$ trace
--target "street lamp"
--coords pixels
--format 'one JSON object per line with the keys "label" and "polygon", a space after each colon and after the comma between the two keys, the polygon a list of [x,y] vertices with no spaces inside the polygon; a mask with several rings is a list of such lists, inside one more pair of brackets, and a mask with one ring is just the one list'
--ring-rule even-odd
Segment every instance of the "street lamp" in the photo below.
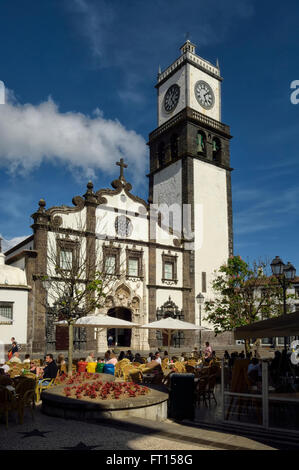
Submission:
{"label": "street lamp", "polygon": [[197,304],[199,305],[199,325],[200,329],[199,332],[199,336],[200,354],[201,354],[202,341],[201,332],[201,307],[204,301],[204,295],[201,293],[199,293],[196,297]]}
{"label": "street lamp", "polygon": [[[272,261],[270,265],[273,274],[279,282],[283,290],[283,314],[285,315],[287,314],[286,295],[286,291],[290,281],[294,279],[296,274],[296,270],[293,265],[289,261],[286,266],[278,255]],[[287,347],[287,339],[285,336],[284,340],[284,344],[285,350]]]}

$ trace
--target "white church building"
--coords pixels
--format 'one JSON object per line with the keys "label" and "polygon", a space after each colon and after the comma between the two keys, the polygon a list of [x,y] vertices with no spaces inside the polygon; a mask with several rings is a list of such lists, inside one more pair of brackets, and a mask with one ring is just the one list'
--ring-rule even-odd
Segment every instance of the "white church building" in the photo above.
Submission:
{"label": "white church building", "polygon": [[[54,324],[51,314],[51,300],[43,280],[45,276],[52,277],[56,274],[49,265],[49,251],[54,249],[58,267],[62,269],[67,262],[73,264],[83,257],[88,265],[99,259],[107,278],[112,279],[103,306],[95,312],[105,313],[137,323],[141,325],[168,316],[207,326],[203,309],[200,316],[196,298],[201,293],[206,301],[212,297],[210,285],[214,272],[233,252],[232,209],[230,153],[230,128],[221,122],[221,77],[219,68],[196,54],[195,47],[188,39],[181,48],[179,57],[165,70],[159,73],[156,85],[158,118],[157,127],[149,136],[150,173],[144,176],[149,184],[148,201],[135,196],[132,186],[126,179],[126,165],[122,159],[117,163],[119,175],[111,184],[110,189],[97,189],[88,181],[85,195],[73,197],[73,207],[61,206],[47,208],[44,200],[39,200],[39,208],[33,215],[32,235],[5,253],[8,267],[23,270],[27,299],[23,304],[23,313],[15,312],[15,319],[21,314],[26,326],[26,334],[15,330],[13,335],[32,352],[67,350],[67,329]],[[168,343],[163,334],[137,328],[131,330],[111,330],[116,346],[134,350],[153,350]],[[93,329],[75,328],[75,349],[90,350],[97,347],[99,351],[107,350],[107,331],[95,333]],[[187,351],[198,345],[198,335],[188,331],[173,334],[172,346]],[[221,348],[233,343],[229,333],[215,337],[212,331],[202,333],[203,341],[210,340],[213,346]]]}

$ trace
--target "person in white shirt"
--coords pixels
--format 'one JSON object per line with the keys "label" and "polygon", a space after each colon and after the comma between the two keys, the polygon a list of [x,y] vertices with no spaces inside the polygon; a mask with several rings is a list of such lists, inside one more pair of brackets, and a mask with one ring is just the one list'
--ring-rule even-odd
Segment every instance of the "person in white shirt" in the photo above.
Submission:
{"label": "person in white shirt", "polygon": [[19,357],[19,352],[15,352],[13,356],[10,360],[10,362],[15,363],[22,363],[21,359]]}
{"label": "person in white shirt", "polygon": [[10,369],[10,367],[6,364],[5,363],[2,365],[0,365],[0,368],[3,369],[5,374],[7,374]]}
{"label": "person in white shirt", "polygon": [[155,354],[155,359],[153,359],[161,365],[162,360],[161,362],[160,352],[159,354],[158,350]]}

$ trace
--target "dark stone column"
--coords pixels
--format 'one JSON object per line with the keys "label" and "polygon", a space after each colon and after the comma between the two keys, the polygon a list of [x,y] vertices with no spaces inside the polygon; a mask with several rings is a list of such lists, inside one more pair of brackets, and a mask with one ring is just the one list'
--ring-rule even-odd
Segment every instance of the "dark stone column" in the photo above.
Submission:
{"label": "dark stone column", "polygon": [[46,336],[45,332],[46,318],[46,293],[43,287],[41,277],[47,274],[47,244],[49,225],[49,217],[45,210],[45,202],[42,198],[39,202],[39,209],[31,216],[35,222],[32,226],[34,233],[34,249],[37,253],[35,260],[33,279],[35,280],[34,285],[34,292],[31,293],[35,298],[31,305],[32,309],[30,313],[32,336],[32,352],[40,352],[45,351],[46,345]]}

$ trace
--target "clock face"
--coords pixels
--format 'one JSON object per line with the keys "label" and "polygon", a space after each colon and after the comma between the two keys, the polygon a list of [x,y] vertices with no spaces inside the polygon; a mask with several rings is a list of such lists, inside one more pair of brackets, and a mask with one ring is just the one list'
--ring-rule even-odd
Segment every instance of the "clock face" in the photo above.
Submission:
{"label": "clock face", "polygon": [[170,112],[174,110],[178,103],[180,95],[180,88],[177,84],[173,84],[167,91],[164,98],[164,107],[165,111],[169,113]]}
{"label": "clock face", "polygon": [[215,100],[214,94],[209,84],[204,81],[201,80],[196,82],[194,89],[195,95],[198,102],[202,107],[206,109],[210,109],[214,106]]}
{"label": "clock face", "polygon": [[132,234],[133,228],[131,220],[127,217],[123,215],[121,216],[116,217],[115,222],[115,228],[117,235],[124,238],[124,237],[128,237]]}

